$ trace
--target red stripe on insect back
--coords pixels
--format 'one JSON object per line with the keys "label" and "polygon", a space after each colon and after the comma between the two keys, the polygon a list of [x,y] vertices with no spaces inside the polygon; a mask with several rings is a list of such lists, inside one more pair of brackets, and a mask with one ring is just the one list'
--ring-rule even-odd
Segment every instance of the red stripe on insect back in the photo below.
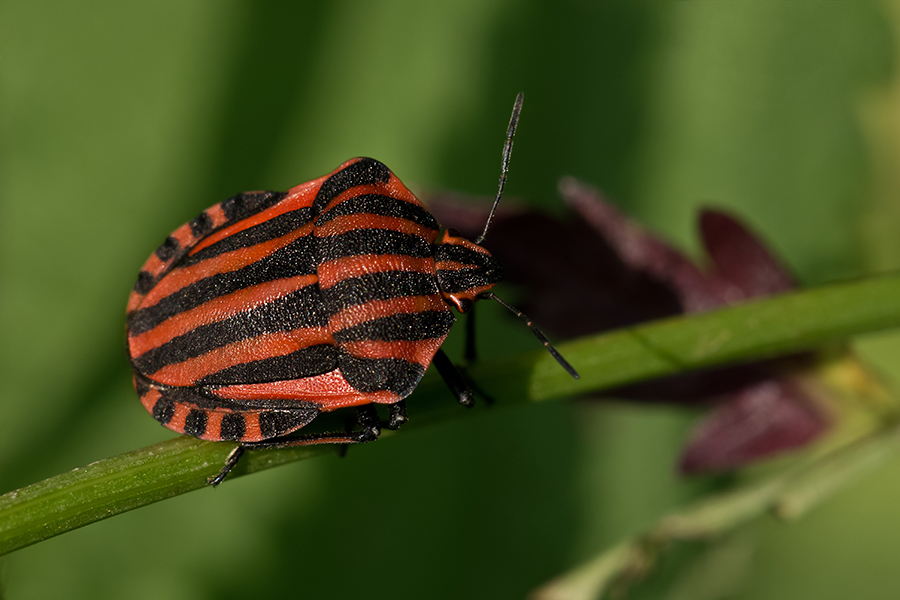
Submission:
{"label": "red stripe on insect back", "polygon": [[301,349],[323,344],[334,344],[333,339],[329,330],[323,327],[297,329],[284,332],[268,333],[219,347],[207,353],[173,364],[168,365],[148,375],[156,381],[172,386],[188,386],[207,376],[228,368],[266,358],[287,355]]}
{"label": "red stripe on insect back", "polygon": [[389,182],[382,187],[386,187],[392,197],[404,199],[404,200],[418,204],[422,204],[419,200],[400,180],[392,171],[391,173]]}
{"label": "red stripe on insect back", "polygon": [[194,265],[184,266],[170,273],[157,284],[146,296],[141,305],[142,309],[150,307],[181,289],[216,274],[232,272],[257,262],[294,241],[309,234],[312,229],[312,225],[298,229],[281,237],[251,246],[239,249],[210,258]]}
{"label": "red stripe on insect back", "polygon": [[[162,272],[166,265],[161,262],[154,254],[145,262],[141,272],[148,272],[152,277],[156,277]],[[130,314],[138,309],[147,294],[133,289],[130,294],[126,309],[126,314]]]}
{"label": "red stripe on insect back", "polygon": [[337,217],[348,215],[363,215],[367,214],[388,216],[405,219],[428,227],[435,230],[439,230],[439,225],[435,219],[420,202],[377,193],[373,194],[358,193],[358,189],[354,189],[352,194],[345,194],[340,197],[340,201],[331,203],[328,208],[319,215],[316,220],[318,225],[322,225]]}
{"label": "red stripe on insect back", "polygon": [[166,423],[166,427],[179,433],[184,433],[186,419],[188,414],[197,407],[176,401],[173,405],[173,417]]}
{"label": "red stripe on insect back", "polygon": [[[380,181],[376,183],[367,183],[354,186],[345,190],[330,200],[326,207],[322,211],[323,213],[341,203],[351,198],[362,195],[371,194],[376,194],[385,195],[412,203],[421,206],[421,203],[409,189],[391,172],[390,179],[386,182]],[[360,161],[355,159],[343,165],[326,178],[341,171],[350,165]]]}
{"label": "red stripe on insect back", "polygon": [[[141,276],[152,282],[162,277],[182,257],[185,250],[189,249],[200,240],[193,231],[191,224],[200,219],[200,217],[194,221],[183,225],[171,234],[160,248],[167,248],[171,249],[172,254],[164,259],[160,258],[159,249],[150,256],[141,268]],[[210,229],[220,226],[227,220],[220,206],[217,205],[201,213],[201,217],[207,219]],[[127,307],[127,313],[131,313],[138,308],[146,296],[146,292],[141,292],[136,289],[131,293]]]}
{"label": "red stripe on insect back", "polygon": [[402,255],[360,255],[358,256],[347,256],[323,263],[318,267],[320,289],[327,289],[346,279],[373,273],[396,271],[413,271],[434,275],[434,261],[430,257],[418,258]]}
{"label": "red stripe on insect back", "polygon": [[140,396],[140,400],[145,409],[152,414],[154,406],[161,396],[161,394],[158,390],[154,388],[150,388],[146,393]]}
{"label": "red stripe on insect back", "polygon": [[439,338],[411,341],[394,341],[366,340],[351,342],[341,342],[341,347],[352,355],[364,357],[371,359],[396,358],[419,364],[426,368],[446,337]]}
{"label": "red stripe on insect back", "polygon": [[427,311],[445,311],[449,309],[440,294],[399,297],[388,300],[376,300],[364,304],[352,306],[332,315],[329,320],[329,327],[333,332],[358,325],[379,318],[389,317],[398,314],[419,313]]}
{"label": "red stripe on insect back", "polygon": [[318,278],[314,275],[302,275],[296,277],[280,279],[242,289],[227,295],[215,298],[195,308],[176,314],[145,333],[130,336],[128,342],[131,355],[137,357],[169,341],[178,336],[183,335],[203,325],[221,321],[237,314],[251,311],[256,307],[295,292],[300,289],[316,283]]}
{"label": "red stripe on insect back", "polygon": [[325,237],[342,234],[356,230],[377,229],[390,230],[419,237],[431,243],[437,238],[438,232],[434,230],[412,222],[407,219],[373,214],[354,214],[340,216],[316,228],[315,232],[317,237]]}
{"label": "red stripe on insect back", "polygon": [[194,254],[207,247],[235,234],[265,222],[283,213],[309,207],[315,197],[315,193],[327,176],[294,187],[288,191],[286,197],[274,205],[256,214],[235,223],[205,238],[197,246],[193,248],[190,254]]}
{"label": "red stripe on insect back", "polygon": [[320,403],[323,411],[330,411],[342,407],[362,405],[370,402],[383,403],[393,403],[399,400],[396,394],[386,391],[363,393],[358,391],[349,384],[338,369],[312,377],[255,384],[242,384],[223,387],[216,390],[216,394],[230,399],[247,401],[258,400],[305,400]]}
{"label": "red stripe on insect back", "polygon": [[[243,424],[244,433],[236,439],[232,436],[228,441],[253,442],[259,442],[268,438],[262,433],[259,421],[259,411],[235,411],[224,409],[202,409],[206,416],[206,427],[204,433],[196,436],[200,439],[211,441],[223,441],[221,433],[223,420],[230,415],[240,415],[240,419]],[[184,404],[191,409],[191,404]]]}
{"label": "red stripe on insect back", "polygon": [[242,441],[261,441],[266,438],[262,435],[259,420],[259,413],[248,411],[243,413],[245,421],[245,433]]}
{"label": "red stripe on insect back", "polygon": [[[230,414],[234,414],[236,411],[217,409],[203,409],[192,403],[186,402],[172,402],[173,414],[171,420],[164,424],[168,428],[179,433],[185,433],[186,423],[190,414],[194,411],[202,411],[204,421],[204,429],[202,433],[193,432],[190,434],[199,439],[210,441],[221,441],[221,427],[223,418]],[[245,442],[261,441],[265,439],[260,430],[258,414],[247,411],[238,411],[243,419],[245,431],[238,441]]]}
{"label": "red stripe on insect back", "polygon": [[205,410],[206,418],[206,427],[205,432],[196,437],[211,441],[218,441],[222,439],[220,433],[222,418],[231,411],[214,410]]}
{"label": "red stripe on insect back", "polygon": [[329,174],[297,185],[287,190],[286,196],[282,201],[290,204],[289,210],[296,210],[307,206],[311,206],[316,194],[324,181],[331,175]]}
{"label": "red stripe on insect back", "polygon": [[176,239],[180,248],[186,248],[191,247],[192,244],[196,243],[197,239],[193,233],[189,224],[184,224],[175,230],[169,237]]}
{"label": "red stripe on insect back", "polygon": [[417,206],[424,207],[417,197],[409,191],[401,181],[391,172],[391,179],[387,182],[381,182],[358,185],[351,188],[343,192],[331,200],[323,213],[350,199],[358,196],[372,194],[384,196],[404,201]]}
{"label": "red stripe on insect back", "polygon": [[162,274],[164,270],[168,268],[170,265],[169,261],[162,261],[154,252],[143,265],[141,270],[150,273],[152,276],[157,277]]}
{"label": "red stripe on insect back", "polygon": [[211,229],[216,229],[224,225],[228,220],[228,219],[220,203],[205,210],[204,212],[210,219],[212,223]]}

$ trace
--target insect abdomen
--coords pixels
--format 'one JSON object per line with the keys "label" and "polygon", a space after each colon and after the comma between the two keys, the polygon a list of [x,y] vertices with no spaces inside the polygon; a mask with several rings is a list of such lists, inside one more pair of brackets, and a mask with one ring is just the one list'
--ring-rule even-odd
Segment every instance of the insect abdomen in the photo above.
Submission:
{"label": "insect abdomen", "polygon": [[139,376],[135,376],[135,387],[146,410],[158,421],[173,431],[212,441],[230,440],[244,442],[256,442],[283,435],[309,424],[320,412],[317,405],[310,402],[270,403],[260,403],[256,409],[249,409],[245,406],[237,406],[223,399],[205,397],[199,390],[188,388],[169,388],[156,386]]}

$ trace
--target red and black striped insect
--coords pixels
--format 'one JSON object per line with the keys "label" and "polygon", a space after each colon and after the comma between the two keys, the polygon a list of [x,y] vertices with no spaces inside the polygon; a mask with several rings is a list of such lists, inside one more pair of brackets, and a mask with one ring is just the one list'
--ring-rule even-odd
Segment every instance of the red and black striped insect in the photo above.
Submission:
{"label": "red and black striped insect", "polygon": [[[173,232],[143,266],[127,306],[128,346],[136,389],[145,408],[168,429],[207,440],[241,442],[213,484],[221,482],[246,449],[329,443],[343,444],[367,442],[379,437],[381,427],[396,428],[406,421],[405,398],[412,393],[432,360],[460,402],[469,406],[474,398],[469,386],[440,348],[455,319],[450,307],[466,313],[481,298],[496,299],[523,319],[569,373],[578,375],[521,313],[505,304],[489,291],[501,278],[500,267],[480,244],[489,227],[473,243],[450,229],[441,234],[435,218],[386,166],[370,158],[355,158],[330,174],[283,192],[249,192],[224,200]],[[357,406],[359,428],[351,431],[288,437],[322,413]],[[501,197],[522,100],[521,93],[515,104],[504,147],[500,184],[494,208]],[[381,424],[373,404],[391,404],[390,421]]]}

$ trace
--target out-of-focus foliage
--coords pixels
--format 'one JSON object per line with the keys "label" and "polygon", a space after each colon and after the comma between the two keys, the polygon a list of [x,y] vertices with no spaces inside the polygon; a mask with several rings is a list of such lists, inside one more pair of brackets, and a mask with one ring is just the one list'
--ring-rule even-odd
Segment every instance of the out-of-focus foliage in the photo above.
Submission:
{"label": "out-of-focus foliage", "polygon": [[[496,183],[502,136],[515,93],[527,94],[507,191],[554,211],[558,177],[570,174],[597,185],[629,213],[690,247],[696,206],[717,204],[744,216],[807,285],[900,265],[895,233],[900,226],[898,43],[900,16],[888,2],[682,2],[661,4],[480,0],[440,3],[390,1],[129,3],[92,0],[70,4],[8,0],[0,9],[0,488],[3,492],[97,459],[154,443],[171,435],[146,415],[130,387],[123,345],[124,303],[140,264],[169,232],[214,202],[246,189],[283,189],[327,172],[352,155],[379,157],[410,185],[489,195]],[[288,594],[300,589],[311,597],[389,594],[397,598],[516,597],[721,481],[677,479],[674,464],[693,414],[670,408],[560,404],[510,410],[483,410],[483,415],[354,450],[346,460],[327,458],[276,469],[155,505],[34,546],[3,559],[3,587],[10,598],[185,598]],[[900,466],[895,463],[792,526],[761,524],[750,530],[750,568],[740,598],[894,598],[900,590],[895,575],[900,543]],[[496,307],[479,307],[480,351],[490,357],[535,344]],[[857,348],[892,377],[900,373],[900,338],[893,334],[860,341]],[[461,348],[458,331],[448,347],[455,356]]]}

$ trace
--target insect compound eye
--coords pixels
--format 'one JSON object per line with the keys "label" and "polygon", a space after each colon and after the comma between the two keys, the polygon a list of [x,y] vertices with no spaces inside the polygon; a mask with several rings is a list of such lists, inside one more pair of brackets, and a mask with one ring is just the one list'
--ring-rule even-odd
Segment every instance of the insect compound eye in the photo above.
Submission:
{"label": "insect compound eye", "polygon": [[460,313],[465,313],[472,309],[474,305],[473,301],[467,298],[456,298],[455,306]]}

